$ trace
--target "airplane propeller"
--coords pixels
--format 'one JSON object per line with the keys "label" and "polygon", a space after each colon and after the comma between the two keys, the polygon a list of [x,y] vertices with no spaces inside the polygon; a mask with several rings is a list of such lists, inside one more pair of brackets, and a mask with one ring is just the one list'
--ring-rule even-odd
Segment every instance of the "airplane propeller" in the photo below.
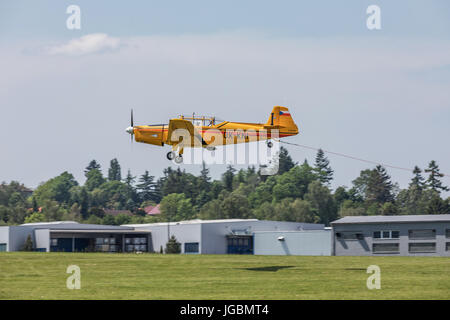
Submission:
{"label": "airplane propeller", "polygon": [[131,140],[131,142],[133,142],[134,128],[133,110],[134,109],[131,109],[131,114],[130,125],[125,131],[130,134]]}

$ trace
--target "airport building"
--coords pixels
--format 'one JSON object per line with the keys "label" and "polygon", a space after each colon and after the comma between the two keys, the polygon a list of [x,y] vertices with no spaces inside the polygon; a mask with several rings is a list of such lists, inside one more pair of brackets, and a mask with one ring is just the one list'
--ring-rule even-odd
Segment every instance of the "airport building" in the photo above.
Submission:
{"label": "airport building", "polygon": [[130,252],[141,251],[145,252],[152,248],[150,232],[144,231],[136,232],[133,227],[84,224],[71,221],[63,221],[59,222],[39,223],[31,223],[18,226],[8,226],[0,227],[0,251],[18,251],[22,249],[28,236],[32,238],[33,246],[35,251],[51,252]]}
{"label": "airport building", "polygon": [[[301,254],[322,255],[327,253],[331,255],[331,232],[325,231],[323,224],[317,224],[294,222],[268,221],[252,219],[197,220],[163,223],[127,225],[138,231],[151,232],[154,249],[158,253],[165,245],[172,234],[181,244],[181,253],[192,254]],[[313,243],[315,239],[321,239],[320,243]]]}
{"label": "airport building", "polygon": [[164,249],[170,236],[174,236],[181,245],[181,252],[187,254],[264,254],[283,255],[290,254],[331,255],[331,232],[324,229],[324,225],[305,223],[273,221],[262,221],[255,219],[226,219],[222,220],[195,220],[165,223],[143,224],[116,226],[82,224],[71,221],[44,223],[33,223],[16,226],[0,227],[0,251],[17,251],[22,249],[28,236],[31,237],[35,251],[54,252],[158,252]]}
{"label": "airport building", "polygon": [[115,226],[84,224],[71,221],[25,224],[18,226],[10,226],[0,227],[0,251],[21,251],[27,238],[31,237],[35,251],[52,252],[159,252],[165,248],[169,237],[174,236],[181,245],[181,254],[244,254],[267,255],[304,255],[373,256],[387,255],[396,256],[450,256],[450,215],[415,215],[413,216],[348,216],[331,223],[332,228],[327,228],[322,224],[315,224],[296,222],[268,221],[252,219],[194,220],[164,223],[142,224]]}
{"label": "airport building", "polygon": [[413,215],[391,216],[348,216],[331,223],[333,231],[333,255],[340,256],[376,256],[380,255],[403,256],[450,256],[450,215]]}

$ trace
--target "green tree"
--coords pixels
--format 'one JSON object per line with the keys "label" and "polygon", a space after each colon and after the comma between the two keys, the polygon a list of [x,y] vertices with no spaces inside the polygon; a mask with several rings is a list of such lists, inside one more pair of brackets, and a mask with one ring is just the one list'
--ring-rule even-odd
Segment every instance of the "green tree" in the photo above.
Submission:
{"label": "green tree", "polygon": [[394,186],[391,181],[389,176],[386,171],[385,168],[378,164],[373,170],[367,170],[361,171],[360,176],[352,182],[359,194],[363,195],[364,199],[369,205],[375,203],[383,205],[386,202],[394,202],[394,193],[393,195]]}
{"label": "green tree", "polygon": [[222,175],[222,179],[225,189],[229,191],[230,193],[233,189],[233,186],[234,174],[236,170],[237,169],[234,169],[232,165],[228,165],[227,168],[226,172]]}
{"label": "green tree", "polygon": [[411,188],[415,188],[418,190],[422,190],[425,186],[425,180],[422,175],[422,170],[417,166],[415,166],[413,170],[414,177],[412,178],[410,183],[409,186]]}
{"label": "green tree", "polygon": [[202,168],[198,181],[198,186],[202,191],[209,192],[210,188],[211,179],[209,170],[206,166],[205,162],[203,160],[202,164]]}
{"label": "green tree", "polygon": [[103,184],[107,181],[106,180],[103,176],[102,172],[98,169],[92,169],[86,173],[86,177],[87,179],[85,183],[85,187],[86,187],[88,191],[92,191],[97,188],[98,188]]}
{"label": "green tree", "polygon": [[365,208],[359,202],[355,202],[349,199],[343,201],[339,208],[338,216],[340,217],[351,216],[361,216],[366,215]]}
{"label": "green tree", "polygon": [[441,173],[439,167],[436,162],[436,161],[432,160],[429,164],[428,168],[424,170],[426,171],[425,172],[429,173],[429,176],[426,182],[428,187],[435,191],[439,193],[442,191],[449,191],[450,189],[446,186],[443,185],[440,179],[445,175]]}
{"label": "green tree", "polygon": [[74,179],[73,175],[67,172],[63,172],[62,174],[56,177],[49,180],[43,184],[38,187],[33,194],[36,199],[37,203],[42,206],[42,203],[46,200],[53,200],[59,203],[64,204],[69,204],[71,200],[71,194],[70,192],[71,188],[78,185],[77,181]]}
{"label": "green tree", "polygon": [[315,162],[315,170],[318,178],[320,182],[328,186],[333,178],[333,174],[334,172],[331,168],[329,164],[329,160],[326,158],[325,154],[322,149],[319,149],[316,155]]}
{"label": "green tree", "polygon": [[165,253],[168,254],[180,254],[181,252],[181,243],[179,243],[174,235],[172,235],[166,245]]}
{"label": "green tree", "polygon": [[59,203],[56,201],[47,199],[43,201],[42,208],[42,213],[44,214],[46,222],[47,221],[61,221],[64,214],[66,212],[63,207],[61,207]]}
{"label": "green tree", "polygon": [[120,181],[115,180],[106,182],[92,192],[91,191],[92,207],[103,207],[105,208],[122,210],[126,208],[127,204],[128,196],[128,186]]}
{"label": "green tree", "polygon": [[115,225],[116,223],[114,216],[110,215],[105,215],[102,220],[102,224],[107,225]]}
{"label": "green tree", "polygon": [[120,181],[122,180],[121,175],[121,168],[119,163],[117,159],[115,158],[110,161],[110,167],[108,171],[108,180],[111,181]]}
{"label": "green tree", "polygon": [[87,174],[92,170],[96,170],[100,171],[101,169],[100,163],[99,165],[96,160],[92,160],[87,167],[86,166],[84,173],[85,171],[85,175],[87,178]]}
{"label": "green tree", "polygon": [[115,222],[115,225],[120,225],[129,224],[131,221],[131,217],[129,215],[125,214],[119,214],[114,218]]}
{"label": "green tree", "polygon": [[278,174],[282,174],[292,169],[296,164],[292,159],[288,152],[288,150],[282,146],[280,147],[279,156],[279,161],[278,166],[279,164]]}
{"label": "green tree", "polygon": [[23,251],[33,251],[33,243],[31,235],[28,235],[25,242],[23,247],[22,250]]}
{"label": "green tree", "polygon": [[314,215],[314,211],[309,201],[300,199],[296,199],[291,205],[292,211],[292,217],[289,221],[301,222],[310,223],[314,223],[316,222],[316,218]]}
{"label": "green tree", "polygon": [[248,199],[244,196],[235,192],[233,192],[228,195],[230,196],[225,197],[221,204],[221,211],[225,219],[232,219],[237,218],[242,219],[249,218],[250,211]]}
{"label": "green tree", "polygon": [[192,206],[191,199],[187,198],[183,193],[178,194],[174,193],[175,194],[170,194],[164,197],[163,198],[160,204],[160,208],[162,217],[160,217],[166,221],[175,221],[188,220],[193,218],[195,214]]}
{"label": "green tree", "polygon": [[154,176],[151,176],[147,170],[146,170],[144,174],[140,177],[139,182],[136,187],[138,191],[138,194],[142,202],[143,201],[155,201],[155,187]]}
{"label": "green tree", "polygon": [[334,193],[334,197],[337,207],[339,208],[344,201],[350,199],[350,196],[345,187],[341,186],[337,188],[336,189]]}
{"label": "green tree", "polygon": [[381,211],[380,209],[381,215],[394,215],[398,214],[398,209],[396,205],[394,203],[390,202],[385,202],[381,207]]}
{"label": "green tree", "polygon": [[450,203],[448,199],[444,200],[440,197],[438,193],[435,193],[432,198],[428,204],[427,210],[426,214],[450,214]]}
{"label": "green tree", "polygon": [[46,220],[45,215],[41,213],[37,212],[33,212],[33,213],[25,218],[24,222],[27,223],[45,222]]}
{"label": "green tree", "polygon": [[335,204],[334,199],[329,189],[318,181],[312,181],[308,187],[308,191],[305,196],[305,200],[309,201],[314,212],[317,217],[317,221],[326,225],[329,226],[331,221],[335,220],[337,217],[337,209]]}

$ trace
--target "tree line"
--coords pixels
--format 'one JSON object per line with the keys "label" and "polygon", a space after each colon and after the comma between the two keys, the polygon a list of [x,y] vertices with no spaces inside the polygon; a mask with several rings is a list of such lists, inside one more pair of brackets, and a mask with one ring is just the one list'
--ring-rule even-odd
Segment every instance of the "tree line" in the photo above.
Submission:
{"label": "tree line", "polygon": [[[359,176],[354,179],[350,188],[341,186],[332,191],[330,186],[334,173],[324,152],[319,149],[312,166],[305,159],[301,164],[294,162],[286,149],[281,147],[279,155],[279,170],[276,175],[266,176],[254,167],[238,170],[229,165],[219,180],[213,180],[205,163],[199,175],[195,175],[180,169],[165,168],[161,177],[157,179],[147,171],[138,177],[129,172],[123,178],[121,167],[117,159],[111,160],[106,176],[97,160],[92,160],[84,170],[86,180],[82,186],[71,173],[65,172],[39,185],[30,196],[28,188],[16,181],[0,184],[0,225],[10,225],[34,222],[72,220],[86,223],[109,224],[144,223],[201,219],[255,218],[263,220],[293,221],[329,224],[340,217],[354,215],[450,214],[450,197],[444,200],[441,194],[450,189],[442,183],[443,176],[436,161],[432,160],[424,171],[415,166],[408,188],[402,189],[393,182],[385,168],[380,165],[361,171]],[[161,215],[147,216],[143,207],[160,204]],[[106,209],[127,210],[132,213],[113,216],[105,213]]]}

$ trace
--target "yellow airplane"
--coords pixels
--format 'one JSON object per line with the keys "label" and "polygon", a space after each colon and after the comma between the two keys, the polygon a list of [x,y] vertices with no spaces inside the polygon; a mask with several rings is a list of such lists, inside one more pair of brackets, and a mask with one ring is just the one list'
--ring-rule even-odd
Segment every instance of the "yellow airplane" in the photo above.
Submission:
{"label": "yellow airplane", "polygon": [[252,123],[221,121],[213,117],[196,116],[194,115],[187,117],[182,115],[178,118],[170,119],[169,124],[162,124],[134,126],[133,113],[131,109],[131,125],[126,130],[131,136],[131,140],[135,136],[135,141],[160,146],[167,144],[172,146],[172,151],[167,153],[167,158],[180,164],[183,160],[182,156],[184,147],[203,147],[210,151],[214,151],[216,146],[229,144],[244,143],[261,140],[266,140],[267,145],[270,149],[274,144],[269,140],[290,136],[297,135],[299,131],[289,112],[288,108],[280,106],[275,106],[270,114],[268,121],[264,124],[260,123]]}

